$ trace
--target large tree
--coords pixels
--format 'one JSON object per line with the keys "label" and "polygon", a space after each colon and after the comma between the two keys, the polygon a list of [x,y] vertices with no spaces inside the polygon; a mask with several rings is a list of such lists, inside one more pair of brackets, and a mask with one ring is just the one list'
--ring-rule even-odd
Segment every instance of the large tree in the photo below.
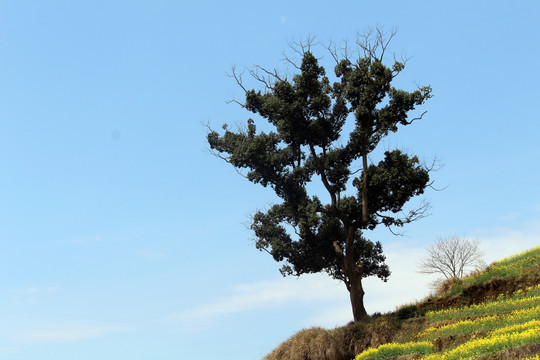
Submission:
{"label": "large tree", "polygon": [[[351,59],[345,51],[334,51],[328,48],[336,63],[332,82],[311,50],[310,44],[296,48],[302,62],[298,64],[287,58],[297,71],[293,76],[285,76],[258,66],[249,73],[263,85],[260,90],[246,88],[240,74],[233,71],[233,76],[245,93],[245,102],[239,102],[243,107],[271,124],[271,132],[258,131],[254,119],[247,120],[247,126],[231,130],[224,124],[222,133],[210,129],[207,138],[213,152],[239,170],[245,169],[247,179],[273,189],[281,201],[265,211],[255,213],[251,227],[256,237],[256,247],[271,254],[276,261],[285,263],[280,270],[284,276],[325,271],[333,277],[344,282],[349,292],[355,322],[367,316],[363,301],[362,279],[373,274],[386,281],[390,273],[380,243],[367,240],[362,234],[380,225],[400,227],[421,217],[426,209],[423,204],[405,212],[404,205],[410,198],[423,193],[429,181],[429,170],[414,156],[410,156],[399,150],[386,151],[378,163],[371,162],[375,150],[383,138],[422,117],[410,118],[408,114],[431,97],[431,89],[428,85],[410,92],[394,88],[391,83],[404,68],[404,63],[394,60],[390,68],[382,62],[388,43],[378,30],[374,39],[369,35],[359,37],[357,41],[360,56]],[[323,202],[316,192],[317,186],[307,186],[314,180],[321,182],[319,187],[327,200]],[[344,127],[349,124],[352,131],[347,135]]]}

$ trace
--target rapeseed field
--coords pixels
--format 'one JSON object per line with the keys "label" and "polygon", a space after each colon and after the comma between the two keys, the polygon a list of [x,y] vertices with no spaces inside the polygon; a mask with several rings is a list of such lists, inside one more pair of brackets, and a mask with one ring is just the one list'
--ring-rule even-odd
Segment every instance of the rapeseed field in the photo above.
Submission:
{"label": "rapeseed field", "polygon": [[[540,246],[497,262],[480,273],[466,278],[459,282],[458,289],[451,289],[445,296],[457,293],[464,287],[483,283],[489,280],[506,278],[519,279],[521,274],[528,274],[527,279],[536,282],[535,285],[524,287],[510,293],[502,293],[497,297],[477,304],[427,311],[424,315],[410,321],[422,322],[423,330],[417,332],[409,341],[393,342],[370,348],[358,354],[354,360],[387,359],[402,355],[408,355],[407,359],[445,360],[477,358],[486,359],[540,359],[538,354],[540,346],[532,347],[533,344],[540,344]],[[526,353],[528,357],[521,356],[520,353]]]}

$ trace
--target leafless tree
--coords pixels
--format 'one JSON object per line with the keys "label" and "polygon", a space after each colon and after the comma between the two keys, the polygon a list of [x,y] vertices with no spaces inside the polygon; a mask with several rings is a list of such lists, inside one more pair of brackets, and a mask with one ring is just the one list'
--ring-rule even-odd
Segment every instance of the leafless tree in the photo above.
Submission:
{"label": "leafless tree", "polygon": [[460,279],[469,272],[483,266],[484,262],[482,258],[484,253],[479,249],[479,239],[471,239],[455,236],[437,240],[427,249],[428,255],[418,263],[419,273],[434,274],[440,273],[447,279],[455,278]]}

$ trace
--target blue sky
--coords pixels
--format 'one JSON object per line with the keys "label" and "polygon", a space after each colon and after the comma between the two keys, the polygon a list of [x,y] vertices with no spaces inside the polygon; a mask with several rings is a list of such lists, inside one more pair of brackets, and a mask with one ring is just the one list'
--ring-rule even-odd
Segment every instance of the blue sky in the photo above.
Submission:
{"label": "blue sky", "polygon": [[353,40],[356,33],[377,25],[400,29],[391,46],[395,52],[411,58],[395,85],[412,90],[419,84],[431,84],[435,96],[425,104],[425,118],[388,139],[384,146],[401,148],[426,158],[438,157],[444,167],[433,175],[437,186],[446,190],[427,192],[425,198],[432,203],[431,216],[407,227],[405,237],[394,237],[387,231],[377,231],[369,237],[382,242],[393,274],[387,284],[371,278],[365,282],[367,312],[391,311],[397,306],[427,296],[430,278],[417,274],[415,264],[431,241],[453,235],[478,237],[489,262],[539,244],[540,221],[538,119],[539,48],[537,18],[540,8],[537,1],[406,1],[308,1],[58,1],[0,1],[0,282],[0,358],[8,360],[119,359],[259,359],[297,330],[311,326],[333,327],[348,322],[352,316],[345,287],[323,275],[283,279],[274,260],[253,248],[252,235],[244,227],[250,213],[276,200],[271,191],[251,184],[206,150],[204,122],[218,128],[224,123],[244,122],[251,115],[226,100],[243,95],[227,74],[233,64],[239,68],[255,64],[283,69],[282,55],[289,41],[316,34],[320,42]]}

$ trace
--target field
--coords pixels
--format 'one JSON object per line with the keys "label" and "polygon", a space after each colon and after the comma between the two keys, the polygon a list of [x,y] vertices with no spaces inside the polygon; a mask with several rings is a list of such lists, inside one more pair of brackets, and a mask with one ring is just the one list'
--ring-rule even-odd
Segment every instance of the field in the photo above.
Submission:
{"label": "field", "polygon": [[379,359],[406,360],[413,359],[442,360],[475,358],[480,359],[540,359],[540,246],[504,259],[494,263],[482,271],[459,280],[449,281],[442,285],[436,294],[422,302],[401,307],[393,313],[375,316],[362,323],[352,323],[346,326],[330,330],[319,328],[314,328],[301,331],[277,347],[265,360],[291,360],[295,359],[316,360],[356,360]]}

